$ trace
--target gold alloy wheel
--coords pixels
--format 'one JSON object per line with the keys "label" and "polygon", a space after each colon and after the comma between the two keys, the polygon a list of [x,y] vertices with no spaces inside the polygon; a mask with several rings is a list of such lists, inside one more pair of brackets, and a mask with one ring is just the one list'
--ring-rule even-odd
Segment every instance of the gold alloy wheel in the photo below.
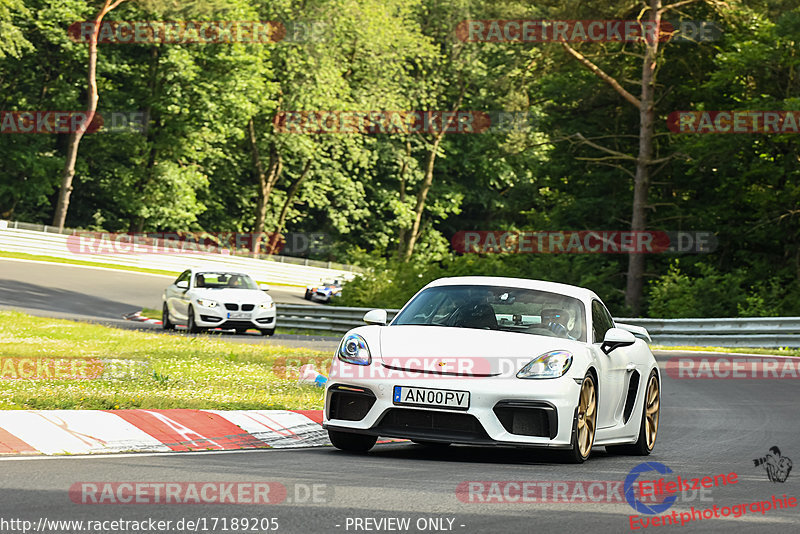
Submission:
{"label": "gold alloy wheel", "polygon": [[594,439],[596,419],[596,398],[594,381],[591,376],[586,376],[583,381],[580,392],[578,413],[577,430],[577,440],[579,451],[582,457],[587,458],[592,448]]}
{"label": "gold alloy wheel", "polygon": [[650,377],[648,385],[646,397],[645,429],[646,433],[646,443],[648,450],[652,450],[655,444],[658,429],[660,405],[660,393],[658,381],[655,374]]}

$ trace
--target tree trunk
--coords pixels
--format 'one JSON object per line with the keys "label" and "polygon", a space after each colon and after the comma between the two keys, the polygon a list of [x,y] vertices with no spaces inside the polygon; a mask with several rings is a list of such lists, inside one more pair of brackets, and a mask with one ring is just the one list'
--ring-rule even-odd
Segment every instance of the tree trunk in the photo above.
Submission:
{"label": "tree trunk", "polygon": [[126,0],[116,0],[112,5],[112,0],[106,0],[95,20],[95,26],[89,40],[88,98],[88,102],[85,121],[69,137],[65,164],[62,174],[62,183],[52,225],[63,231],[73,188],[72,184],[75,172],[75,167],[80,142],[88,127],[94,119],[99,98],[96,79],[96,69],[98,50],[98,37],[102,20],[106,14]]}
{"label": "tree trunk", "polygon": [[[449,126],[443,123],[441,131],[435,135],[433,143],[428,155],[423,182],[420,190],[417,195],[417,200],[415,208],[415,218],[411,229],[407,238],[407,244],[403,257],[403,261],[407,262],[411,259],[415,245],[419,237],[421,224],[427,195],[433,182],[434,166],[438,148]],[[462,85],[455,105],[451,112],[455,115],[459,111],[466,88],[466,86]]]}
{"label": "tree trunk", "polygon": [[[654,114],[655,72],[659,43],[657,39],[645,40],[646,48],[642,69],[640,107],[639,152],[636,162],[631,227],[632,232],[645,231],[647,223],[647,206],[650,181],[650,164],[653,156]],[[633,253],[629,255],[625,302],[634,315],[640,315],[645,263],[645,255],[641,253]],[[649,20],[656,28],[660,28],[662,0],[650,0]]]}
{"label": "tree trunk", "polygon": [[287,191],[287,196],[281,209],[275,230],[271,238],[268,250],[268,254],[274,254],[278,244],[279,237],[284,228],[286,218],[288,214],[288,210],[293,200],[310,171],[311,159],[308,159],[300,176],[292,182]]}
{"label": "tree trunk", "polygon": [[[408,140],[406,142],[406,156],[401,163],[401,167],[399,172],[400,182],[399,199],[401,204],[404,204],[406,199],[406,186],[407,182],[406,178],[406,174],[408,166],[408,160],[411,156],[411,146]],[[401,227],[398,232],[397,257],[400,260],[403,256],[406,242],[407,228]]]}
{"label": "tree trunk", "polygon": [[432,185],[434,172],[434,167],[436,156],[443,134],[439,134],[435,138],[432,146],[428,154],[424,178],[420,189],[418,193],[415,208],[415,218],[412,227],[408,233],[406,247],[403,256],[403,261],[408,262],[412,256],[415,245],[418,238],[427,195]]}
{"label": "tree trunk", "polygon": [[254,172],[258,183],[258,197],[256,209],[256,218],[252,238],[252,257],[257,257],[260,251],[264,230],[268,202],[275,184],[279,178],[282,171],[282,157],[273,143],[270,148],[270,162],[267,172],[263,167],[258,146],[253,119],[251,118],[248,124],[249,136],[251,147],[251,154]]}
{"label": "tree trunk", "polygon": [[[646,48],[642,66],[641,89],[641,99],[637,98],[625,90],[617,81],[563,41],[562,45],[566,51],[592,72],[611,86],[627,101],[638,108],[640,115],[638,155],[635,159],[634,190],[630,231],[642,231],[646,229],[647,223],[648,195],[650,183],[650,167],[653,163],[653,148],[655,105],[655,72],[657,61],[662,15],[666,11],[698,2],[700,0],[682,0],[664,7],[661,0],[650,0],[647,21],[654,30],[653,38],[644,38]],[[625,302],[635,316],[641,312],[645,258],[644,254],[630,253],[629,258],[626,283]],[[588,144],[618,157],[626,155],[599,146],[593,143]]]}

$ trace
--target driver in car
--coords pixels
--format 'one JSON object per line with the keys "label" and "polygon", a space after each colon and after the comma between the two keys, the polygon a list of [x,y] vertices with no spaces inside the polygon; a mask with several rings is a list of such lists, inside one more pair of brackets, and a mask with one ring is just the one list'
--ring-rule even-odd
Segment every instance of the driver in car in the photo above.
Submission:
{"label": "driver in car", "polygon": [[546,326],[555,334],[560,337],[575,340],[577,338],[570,335],[568,326],[569,324],[569,314],[563,310],[550,308],[552,309],[543,309],[541,313],[541,318],[542,324]]}

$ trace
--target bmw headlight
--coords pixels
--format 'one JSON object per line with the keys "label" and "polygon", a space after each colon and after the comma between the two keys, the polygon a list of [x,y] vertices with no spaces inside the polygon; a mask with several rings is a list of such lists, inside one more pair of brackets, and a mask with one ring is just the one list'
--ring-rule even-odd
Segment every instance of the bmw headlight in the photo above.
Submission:
{"label": "bmw headlight", "polygon": [[573,356],[569,351],[557,350],[543,354],[532,360],[516,373],[518,378],[531,379],[540,379],[557,378],[563,376],[569,369],[573,360]]}
{"label": "bmw headlight", "polygon": [[270,302],[265,302],[260,304],[260,308],[263,309],[272,309],[274,306],[274,301],[268,301]]}
{"label": "bmw headlight", "polygon": [[364,338],[357,334],[350,334],[344,338],[340,345],[338,352],[339,359],[347,363],[358,365],[369,365],[371,362],[371,355]]}
{"label": "bmw headlight", "polygon": [[197,299],[197,301],[198,305],[209,308],[214,308],[218,306],[218,303],[215,301],[207,299]]}

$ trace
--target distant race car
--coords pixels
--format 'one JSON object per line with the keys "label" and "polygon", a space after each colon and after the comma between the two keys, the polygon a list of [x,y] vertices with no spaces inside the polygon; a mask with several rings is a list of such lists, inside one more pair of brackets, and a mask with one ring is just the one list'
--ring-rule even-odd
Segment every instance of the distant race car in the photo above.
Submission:
{"label": "distant race car", "polygon": [[330,302],[331,298],[337,297],[341,297],[342,286],[339,280],[323,281],[319,285],[313,286],[307,286],[306,289],[304,298],[311,301]]}
{"label": "distant race car", "polygon": [[334,447],[359,453],[371,449],[378,436],[409,439],[419,444],[460,444],[538,447],[562,450],[570,462],[581,463],[589,457],[593,446],[605,446],[608,451],[645,456],[653,450],[658,430],[661,394],[659,369],[646,340],[650,339],[645,329],[616,323],[599,298],[590,290],[557,283],[501,277],[460,277],[435,280],[416,294],[387,326],[387,311],[373,309],[363,317],[368,326],[357,327],[345,334],[333,359],[326,388],[323,423]]}
{"label": "distant race car", "polygon": [[189,269],[185,271],[164,291],[163,298],[162,325],[165,330],[174,329],[176,324],[186,324],[190,333],[198,333],[211,328],[228,329],[241,333],[249,329],[256,329],[264,335],[273,335],[276,327],[276,309],[272,298],[266,294],[267,286],[258,284],[247,274],[238,272]]}

